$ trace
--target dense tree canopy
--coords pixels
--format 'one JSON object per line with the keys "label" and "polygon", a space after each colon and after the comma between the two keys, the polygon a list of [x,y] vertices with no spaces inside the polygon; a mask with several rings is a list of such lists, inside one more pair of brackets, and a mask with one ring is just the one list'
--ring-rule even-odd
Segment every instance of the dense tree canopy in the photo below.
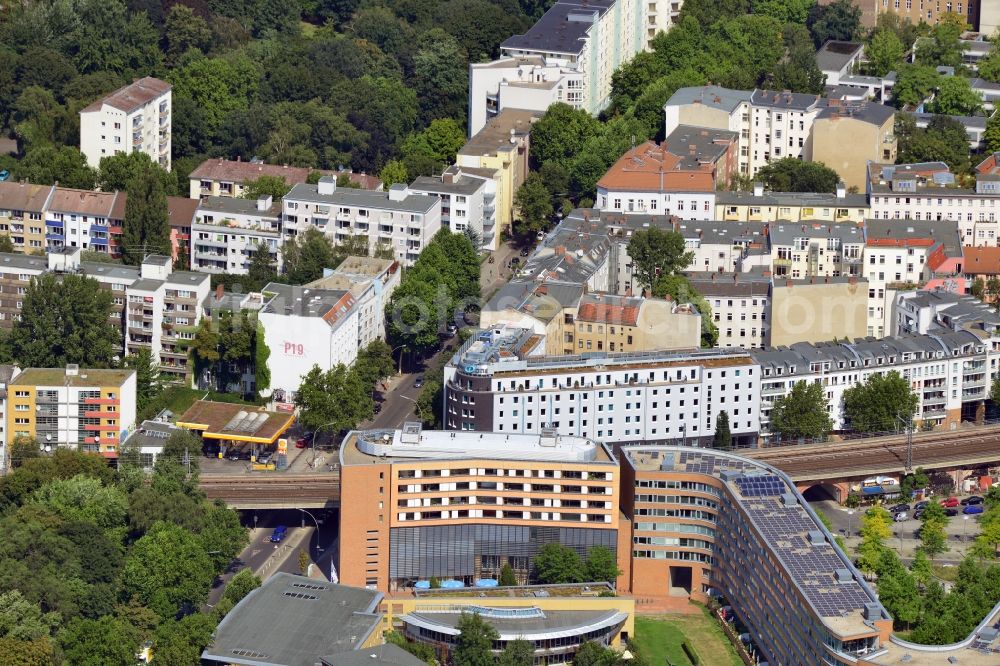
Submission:
{"label": "dense tree canopy", "polygon": [[787,395],[780,397],[774,401],[770,416],[770,430],[783,439],[792,439],[803,438],[823,440],[833,425],[827,410],[827,403],[822,384],[798,381]]}
{"label": "dense tree canopy", "polygon": [[760,169],[755,177],[762,182],[768,190],[779,192],[819,192],[834,193],[840,178],[836,171],[827,167],[823,163],[806,161],[791,157],[771,162]]}
{"label": "dense tree canopy", "polygon": [[916,410],[918,403],[918,397],[911,389],[909,381],[897,372],[893,371],[885,374],[873,374],[863,383],[855,385],[844,392],[844,411],[852,429],[859,432],[884,432],[906,427]]}

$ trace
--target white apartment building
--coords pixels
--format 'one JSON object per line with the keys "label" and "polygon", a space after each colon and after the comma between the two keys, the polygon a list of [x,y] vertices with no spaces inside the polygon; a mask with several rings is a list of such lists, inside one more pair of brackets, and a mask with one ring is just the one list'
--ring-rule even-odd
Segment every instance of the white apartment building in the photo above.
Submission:
{"label": "white apartment building", "polygon": [[239,198],[208,196],[200,201],[192,226],[189,253],[191,269],[197,272],[243,274],[248,272],[252,256],[260,245],[267,247],[275,267],[280,271],[282,263],[281,252],[282,235],[281,204],[273,201],[270,195],[253,201]]}
{"label": "white apartment building", "polygon": [[995,158],[991,156],[979,166],[975,188],[958,187],[953,176],[946,164],[940,162],[902,165],[870,164],[868,186],[872,218],[879,219],[936,220],[950,220],[958,223],[962,244],[966,246],[996,246],[1000,237],[1000,178],[998,178]]}
{"label": "white apartment building", "polygon": [[751,353],[761,372],[760,431],[765,440],[769,438],[769,416],[775,400],[786,395],[797,382],[819,383],[824,387],[834,430],[848,428],[843,411],[843,394],[847,389],[864,382],[872,375],[897,371],[909,381],[919,400],[916,416],[917,423],[929,423],[936,426],[954,427],[962,417],[963,408],[973,410],[987,397],[991,375],[996,372],[996,358],[985,341],[969,330],[939,332],[929,335],[909,335],[848,343],[794,344],[789,347],[756,351]]}
{"label": "white apartment building", "polygon": [[895,294],[894,325],[893,335],[935,333],[943,330],[980,329],[994,336],[1000,328],[1000,315],[989,305],[973,297],[954,293],[940,288],[930,290],[913,290]]}
{"label": "white apartment building", "polygon": [[[473,136],[494,116],[504,108],[516,108],[543,112],[554,102],[561,101],[596,115],[608,104],[611,88],[611,78],[614,71],[646,46],[647,34],[643,29],[642,10],[648,6],[636,0],[558,0],[524,35],[514,35],[500,44],[501,58],[493,62],[470,65],[469,136]],[[661,3],[668,7],[673,3]]]}
{"label": "white apartment building", "polygon": [[358,348],[363,349],[376,340],[386,340],[385,317],[385,308],[393,292],[400,283],[402,271],[398,261],[367,257],[349,256],[334,270],[323,277],[304,286],[311,288],[338,291],[349,291],[354,298],[358,314]]}
{"label": "white apartment building", "polygon": [[769,339],[771,303],[771,277],[760,271],[748,272],[694,272],[686,274],[693,289],[707,301],[712,310],[712,317],[719,334],[716,346],[723,348],[763,348]]}
{"label": "white apartment building", "polygon": [[265,294],[272,295],[257,315],[269,350],[268,367],[271,374],[271,388],[278,402],[292,402],[304,376],[316,365],[325,372],[341,364],[349,366],[355,362],[359,350],[358,327],[359,313],[354,298],[349,291],[317,289],[273,283],[269,283],[264,289]]}
{"label": "white apartment building", "polygon": [[498,238],[496,226],[496,183],[492,178],[470,173],[458,166],[453,165],[444,171],[440,177],[418,177],[409,187],[411,192],[438,197],[441,201],[441,224],[448,227],[453,233],[468,233],[479,239],[479,247],[488,251],[498,248]]}
{"label": "white apartment building", "polygon": [[960,274],[962,270],[962,250],[956,223],[948,221],[882,220],[869,220],[865,227],[866,242],[864,264],[864,274],[869,284],[869,335],[880,337],[890,334],[894,328],[892,308],[896,291],[918,285],[932,287]]}
{"label": "white apartment building", "polygon": [[75,247],[116,256],[120,254],[119,241],[123,225],[126,196],[125,192],[102,192],[56,187],[45,212],[46,246],[50,250],[65,247]]}
{"label": "white apartment building", "polygon": [[507,338],[486,332],[467,341],[445,368],[444,424],[447,430],[540,434],[546,428],[559,434],[595,438],[609,443],[664,442],[707,444],[714,433],[715,419],[720,411],[727,411],[734,440],[740,445],[754,442],[759,428],[760,366],[745,352],[714,350],[695,352],[647,352],[530,358],[522,358]]}
{"label": "white apartment building", "polygon": [[406,185],[393,185],[388,192],[376,192],[347,188],[337,188],[334,177],[322,177],[317,185],[299,184],[294,186],[283,199],[283,213],[282,220],[284,241],[290,240],[310,227],[318,228],[338,246],[351,237],[365,237],[371,255],[380,249],[391,249],[394,259],[406,266],[412,266],[421,251],[441,228],[441,202],[438,197],[412,192]]}
{"label": "white apartment building", "polygon": [[862,275],[861,267],[865,242],[864,226],[848,223],[779,223],[769,224],[768,230],[770,242],[770,258],[775,278],[793,278],[855,276]]}
{"label": "white apartment building", "polygon": [[766,192],[762,183],[757,182],[752,191],[738,192],[717,192],[714,219],[727,221],[788,222],[852,222],[860,225],[870,214],[867,194],[849,194],[842,182],[833,193]]}
{"label": "white apartment building", "polygon": [[80,150],[86,156],[88,165],[94,168],[98,167],[102,157],[139,151],[146,153],[153,161],[167,170],[171,170],[171,85],[156,78],[144,77],[94,102],[80,111]]}

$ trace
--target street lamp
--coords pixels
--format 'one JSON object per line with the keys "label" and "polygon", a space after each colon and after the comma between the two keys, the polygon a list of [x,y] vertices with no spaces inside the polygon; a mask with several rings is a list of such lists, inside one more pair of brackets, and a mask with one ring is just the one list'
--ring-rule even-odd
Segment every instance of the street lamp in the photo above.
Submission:
{"label": "street lamp", "polygon": [[[390,357],[397,350],[406,349],[408,345],[402,344],[393,348],[390,352]],[[402,374],[401,366],[403,354],[400,353],[398,364],[398,369],[397,373],[398,375]]]}
{"label": "street lamp", "polygon": [[847,537],[851,539],[852,533],[852,521],[854,513],[854,509],[849,509],[847,513],[848,513],[849,524],[848,529]]}
{"label": "street lamp", "polygon": [[416,408],[417,414],[419,419],[423,422],[422,411],[422,407],[418,401],[410,397],[405,395],[399,394],[399,397],[409,401],[413,402]]}
{"label": "street lamp", "polygon": [[336,425],[337,422],[330,422],[321,425],[313,431],[312,440],[312,459],[311,466],[315,469],[316,453],[316,439],[318,434],[321,429],[329,426]]}
{"label": "street lamp", "polygon": [[315,546],[318,560],[321,547],[320,544],[320,529],[318,521],[312,513],[305,510],[306,509],[296,508],[301,512],[306,515],[307,515],[313,520],[316,527],[316,542]]}
{"label": "street lamp", "polygon": [[967,526],[969,518],[969,515],[963,515],[963,532],[962,541],[965,542],[967,538],[966,533],[967,535]]}

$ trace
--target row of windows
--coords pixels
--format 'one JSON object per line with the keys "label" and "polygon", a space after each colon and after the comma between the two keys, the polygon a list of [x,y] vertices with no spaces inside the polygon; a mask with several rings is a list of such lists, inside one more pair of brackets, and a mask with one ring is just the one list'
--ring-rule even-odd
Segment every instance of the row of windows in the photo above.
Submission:
{"label": "row of windows", "polygon": [[633,550],[633,557],[639,559],[663,559],[698,562],[709,565],[714,564],[714,558],[709,554],[686,551],[639,550]]}
{"label": "row of windows", "polygon": [[693,548],[697,548],[707,550],[713,550],[713,543],[701,539],[680,537],[664,537],[634,536],[633,543],[637,545],[669,546]]}
{"label": "row of windows", "polygon": [[681,489],[698,491],[717,495],[721,495],[720,491],[717,487],[707,484],[698,482],[669,480],[668,481],[656,480],[640,479],[635,481],[635,487],[640,488],[673,489]]}
{"label": "row of windows", "polygon": [[[718,503],[712,500],[700,497],[684,495],[640,495],[635,496],[636,502],[651,503],[657,503],[676,504],[702,506],[718,510]],[[664,515],[653,512],[658,510],[641,507],[636,509],[637,515]]]}
{"label": "row of windows", "polygon": [[657,531],[698,534],[715,538],[715,529],[696,524],[676,523],[650,523],[642,522],[636,524],[636,529],[642,531]]}

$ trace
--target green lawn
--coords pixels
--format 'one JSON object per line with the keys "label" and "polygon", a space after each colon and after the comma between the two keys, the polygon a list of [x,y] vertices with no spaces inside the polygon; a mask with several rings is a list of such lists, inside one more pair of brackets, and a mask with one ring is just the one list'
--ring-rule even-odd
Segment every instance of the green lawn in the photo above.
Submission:
{"label": "green lawn", "polygon": [[697,653],[705,666],[742,666],[742,662],[716,622],[704,608],[700,613],[685,615],[668,614],[653,616],[637,616],[635,620],[635,645],[649,664],[659,666],[669,663],[678,666],[690,666],[691,662],[680,645],[686,639]]}

